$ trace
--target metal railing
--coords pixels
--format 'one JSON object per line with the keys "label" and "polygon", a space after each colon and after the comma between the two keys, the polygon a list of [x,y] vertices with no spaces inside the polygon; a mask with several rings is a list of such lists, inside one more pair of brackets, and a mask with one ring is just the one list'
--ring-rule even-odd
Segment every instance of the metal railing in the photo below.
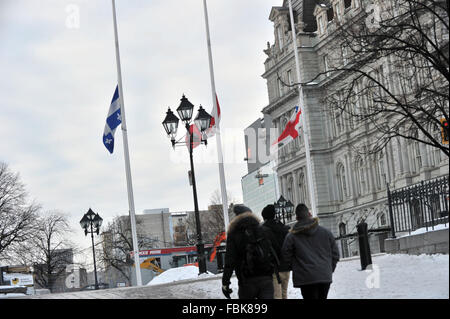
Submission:
{"label": "metal railing", "polygon": [[434,227],[439,224],[448,224],[449,200],[449,176],[444,176],[431,180],[425,181],[396,190],[391,190],[387,186],[387,191],[391,230],[391,237],[395,238],[397,232],[406,232],[410,233],[420,228],[425,228],[426,232],[430,229],[434,230]]}

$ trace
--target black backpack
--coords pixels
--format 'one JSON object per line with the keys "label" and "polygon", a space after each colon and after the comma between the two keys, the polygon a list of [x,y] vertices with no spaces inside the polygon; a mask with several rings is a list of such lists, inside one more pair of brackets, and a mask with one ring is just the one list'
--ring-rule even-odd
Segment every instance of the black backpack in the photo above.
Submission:
{"label": "black backpack", "polygon": [[278,271],[279,261],[271,242],[261,226],[246,228],[244,232],[245,236],[245,250],[244,259],[242,265],[242,273],[244,277],[251,277],[275,272],[278,275]]}

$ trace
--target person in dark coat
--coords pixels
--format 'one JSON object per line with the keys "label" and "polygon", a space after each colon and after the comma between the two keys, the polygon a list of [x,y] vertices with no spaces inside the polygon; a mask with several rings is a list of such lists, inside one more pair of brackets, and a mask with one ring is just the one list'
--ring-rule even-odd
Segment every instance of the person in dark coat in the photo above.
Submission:
{"label": "person in dark coat", "polygon": [[332,275],[339,260],[339,252],[333,235],[329,230],[319,225],[319,218],[312,218],[306,205],[300,203],[296,208],[296,214],[297,222],[286,237],[282,250],[283,257],[292,267],[294,287],[301,289],[303,299],[326,299],[332,280]]}
{"label": "person in dark coat", "polygon": [[246,254],[246,248],[248,241],[245,231],[248,229],[265,231],[260,226],[260,220],[249,208],[243,205],[235,205],[233,209],[236,217],[230,222],[227,233],[227,237],[224,270],[222,280],[222,292],[228,299],[233,291],[229,288],[230,280],[234,270],[238,280],[239,289],[238,291],[239,299],[273,299],[274,291],[272,281],[273,267],[263,271],[261,269],[250,276],[243,273],[243,265]]}
{"label": "person in dark coat", "polygon": [[289,232],[290,228],[279,221],[275,219],[275,205],[267,205],[262,211],[262,216],[264,220],[263,226],[270,230],[273,235],[274,241],[274,250],[276,251],[280,264],[278,268],[279,277],[281,281],[279,284],[276,274],[273,275],[274,295],[274,299],[287,299],[287,293],[290,276],[290,268],[288,263],[284,261],[281,251],[286,236]]}

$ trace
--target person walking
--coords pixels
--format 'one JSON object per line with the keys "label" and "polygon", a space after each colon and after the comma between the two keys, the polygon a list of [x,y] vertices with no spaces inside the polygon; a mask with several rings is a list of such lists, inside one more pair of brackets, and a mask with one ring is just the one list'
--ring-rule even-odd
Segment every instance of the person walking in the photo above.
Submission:
{"label": "person walking", "polygon": [[272,281],[272,275],[274,271],[273,261],[272,260],[275,254],[270,237],[266,230],[260,225],[260,219],[247,207],[243,205],[235,205],[233,209],[236,217],[230,222],[227,233],[225,260],[224,270],[222,280],[222,292],[229,300],[231,297],[230,280],[234,270],[238,281],[238,293],[239,299],[273,299],[274,293],[274,289]]}
{"label": "person walking", "polygon": [[275,299],[287,299],[287,293],[290,276],[290,268],[288,263],[284,261],[281,251],[286,236],[289,232],[290,227],[285,225],[278,220],[275,219],[275,206],[271,204],[265,207],[262,211],[262,216],[264,220],[263,227],[267,228],[273,235],[274,241],[274,249],[278,256],[279,262],[278,271],[278,275],[281,283],[278,282],[277,274],[275,273],[273,274],[274,296]]}
{"label": "person walking", "polygon": [[303,299],[326,299],[332,280],[332,275],[339,260],[339,252],[333,235],[329,230],[319,225],[319,218],[312,218],[307,206],[303,204],[299,204],[296,208],[296,216],[297,222],[286,237],[282,249],[282,254],[286,262],[292,266],[293,278],[293,286],[301,289]]}

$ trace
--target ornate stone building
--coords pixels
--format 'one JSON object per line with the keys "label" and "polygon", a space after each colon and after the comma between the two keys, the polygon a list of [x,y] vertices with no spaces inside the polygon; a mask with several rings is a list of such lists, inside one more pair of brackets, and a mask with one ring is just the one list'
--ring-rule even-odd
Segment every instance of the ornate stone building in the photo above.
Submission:
{"label": "ornate stone building", "polygon": [[[322,76],[303,86],[304,96],[304,107],[307,111],[306,125],[310,133],[311,158],[318,216],[321,220],[321,224],[330,229],[336,236],[356,232],[356,224],[363,218],[372,230],[389,225],[389,217],[387,203],[387,182],[391,189],[401,187],[439,176],[448,175],[448,157],[438,149],[406,139],[393,139],[382,152],[371,155],[365,155],[355,151],[373,138],[367,128],[338,117],[332,117],[325,111],[321,101],[328,93],[329,85],[339,86],[345,79],[337,73],[326,76]],[[339,54],[345,62],[345,51],[336,52],[331,35],[336,28],[334,20],[356,13],[362,9],[361,0],[337,0],[325,1],[324,5],[314,0],[292,0],[301,72],[303,81],[316,78],[317,74],[327,70],[331,56]],[[267,43],[265,67],[265,72],[262,76],[267,82],[269,104],[263,108],[262,112],[272,117],[274,125],[281,133],[298,102],[298,88],[292,83],[298,83],[292,40],[288,1],[279,1],[283,4],[272,8],[269,18],[274,26],[274,44]],[[304,142],[300,137],[279,151],[277,172],[281,194],[295,204],[303,202],[310,207],[306,169]],[[346,256],[358,254],[357,242],[341,244],[342,254]],[[371,236],[371,244],[372,252],[383,250],[383,237]],[[381,64],[387,71],[387,64]],[[331,15],[329,8],[333,8]]]}

